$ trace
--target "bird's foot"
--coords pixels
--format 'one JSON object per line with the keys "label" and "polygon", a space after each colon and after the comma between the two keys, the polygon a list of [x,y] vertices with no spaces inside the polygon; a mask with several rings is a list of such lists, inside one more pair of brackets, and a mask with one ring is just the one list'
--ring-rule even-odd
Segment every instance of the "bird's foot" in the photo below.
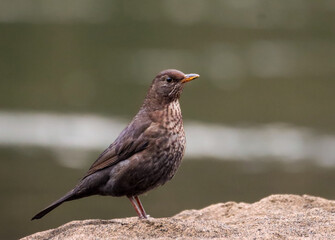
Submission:
{"label": "bird's foot", "polygon": [[151,215],[141,215],[140,217],[139,215],[139,220],[146,220],[152,217],[149,216]]}

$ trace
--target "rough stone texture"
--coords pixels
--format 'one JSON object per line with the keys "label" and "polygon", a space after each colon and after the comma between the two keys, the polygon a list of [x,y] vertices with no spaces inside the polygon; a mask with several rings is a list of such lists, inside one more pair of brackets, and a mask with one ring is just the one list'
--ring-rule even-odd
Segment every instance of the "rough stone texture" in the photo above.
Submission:
{"label": "rough stone texture", "polygon": [[335,202],[321,198],[305,195],[301,196],[293,195],[272,195],[252,204],[231,202],[215,204],[200,210],[186,210],[170,218],[151,218],[147,220],[140,220],[136,217],[122,219],[74,221],[66,224],[55,229],[37,233],[23,238],[24,240],[37,239],[143,239],[228,239],[335,239]]}

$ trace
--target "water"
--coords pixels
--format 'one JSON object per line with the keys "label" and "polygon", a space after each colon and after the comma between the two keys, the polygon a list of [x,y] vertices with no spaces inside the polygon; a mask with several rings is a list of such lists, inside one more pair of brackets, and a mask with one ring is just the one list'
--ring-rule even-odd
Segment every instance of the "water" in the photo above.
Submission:
{"label": "water", "polygon": [[[248,161],[263,159],[290,162],[312,160],[318,165],[335,166],[335,136],[315,132],[311,129],[294,127],[282,124],[272,124],[250,127],[236,127],[187,121],[184,123],[188,144],[186,156],[193,159],[212,158],[224,161],[228,159]],[[81,168],[86,162],[82,160],[78,161],[63,153],[69,150],[75,150],[79,152],[92,151],[98,151],[107,147],[119,134],[122,129],[127,125],[126,121],[119,118],[85,114],[78,115],[70,114],[42,113],[14,112],[0,112],[0,125],[5,127],[1,130],[0,139],[0,145],[11,147],[19,146],[30,147],[41,147],[48,148],[55,152],[59,152],[59,162],[70,168],[77,165]]]}
{"label": "water", "polygon": [[148,212],[154,217],[169,216],[187,208],[200,208],[212,203],[227,201],[254,201],[273,193],[311,194],[334,199],[334,183],[335,87],[335,18],[335,4],[331,1],[274,1],[262,0],[248,1],[222,0],[208,1],[199,0],[175,1],[112,1],[102,0],[68,1],[3,0],[0,5],[0,159],[3,166],[0,170],[1,210],[0,239],[12,239],[53,227],[74,219],[126,217],[135,215],[128,201],[123,198],[94,197],[66,204],[41,221],[29,222],[32,215],[70,189],[104,148],[109,145],[137,111],[144,97],[151,80],[157,72],[167,68],[178,68],[186,73],[195,72],[202,77],[188,84],[183,94],[181,101],[188,143],[185,161],[174,180],[164,187],[156,190],[143,197],[143,202]]}

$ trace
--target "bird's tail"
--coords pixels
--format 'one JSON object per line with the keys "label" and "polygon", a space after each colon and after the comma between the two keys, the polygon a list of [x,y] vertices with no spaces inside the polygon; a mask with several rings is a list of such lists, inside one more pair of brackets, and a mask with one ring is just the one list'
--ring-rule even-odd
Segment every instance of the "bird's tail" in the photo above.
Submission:
{"label": "bird's tail", "polygon": [[40,212],[35,215],[31,220],[39,219],[41,218],[48,213],[66,201],[68,201],[76,199],[75,195],[75,191],[73,190],[72,190],[65,195],[44,209]]}

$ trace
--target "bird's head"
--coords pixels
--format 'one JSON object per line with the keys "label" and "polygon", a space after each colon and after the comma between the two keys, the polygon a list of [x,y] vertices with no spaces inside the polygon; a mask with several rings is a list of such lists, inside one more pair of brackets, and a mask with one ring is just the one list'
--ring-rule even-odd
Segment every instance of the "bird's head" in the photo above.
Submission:
{"label": "bird's head", "polygon": [[185,83],[190,81],[199,77],[199,74],[184,74],[183,72],[173,69],[169,69],[161,72],[155,77],[149,90],[147,95],[147,99],[154,103],[159,104],[168,104],[174,101],[179,98],[182,92]]}

